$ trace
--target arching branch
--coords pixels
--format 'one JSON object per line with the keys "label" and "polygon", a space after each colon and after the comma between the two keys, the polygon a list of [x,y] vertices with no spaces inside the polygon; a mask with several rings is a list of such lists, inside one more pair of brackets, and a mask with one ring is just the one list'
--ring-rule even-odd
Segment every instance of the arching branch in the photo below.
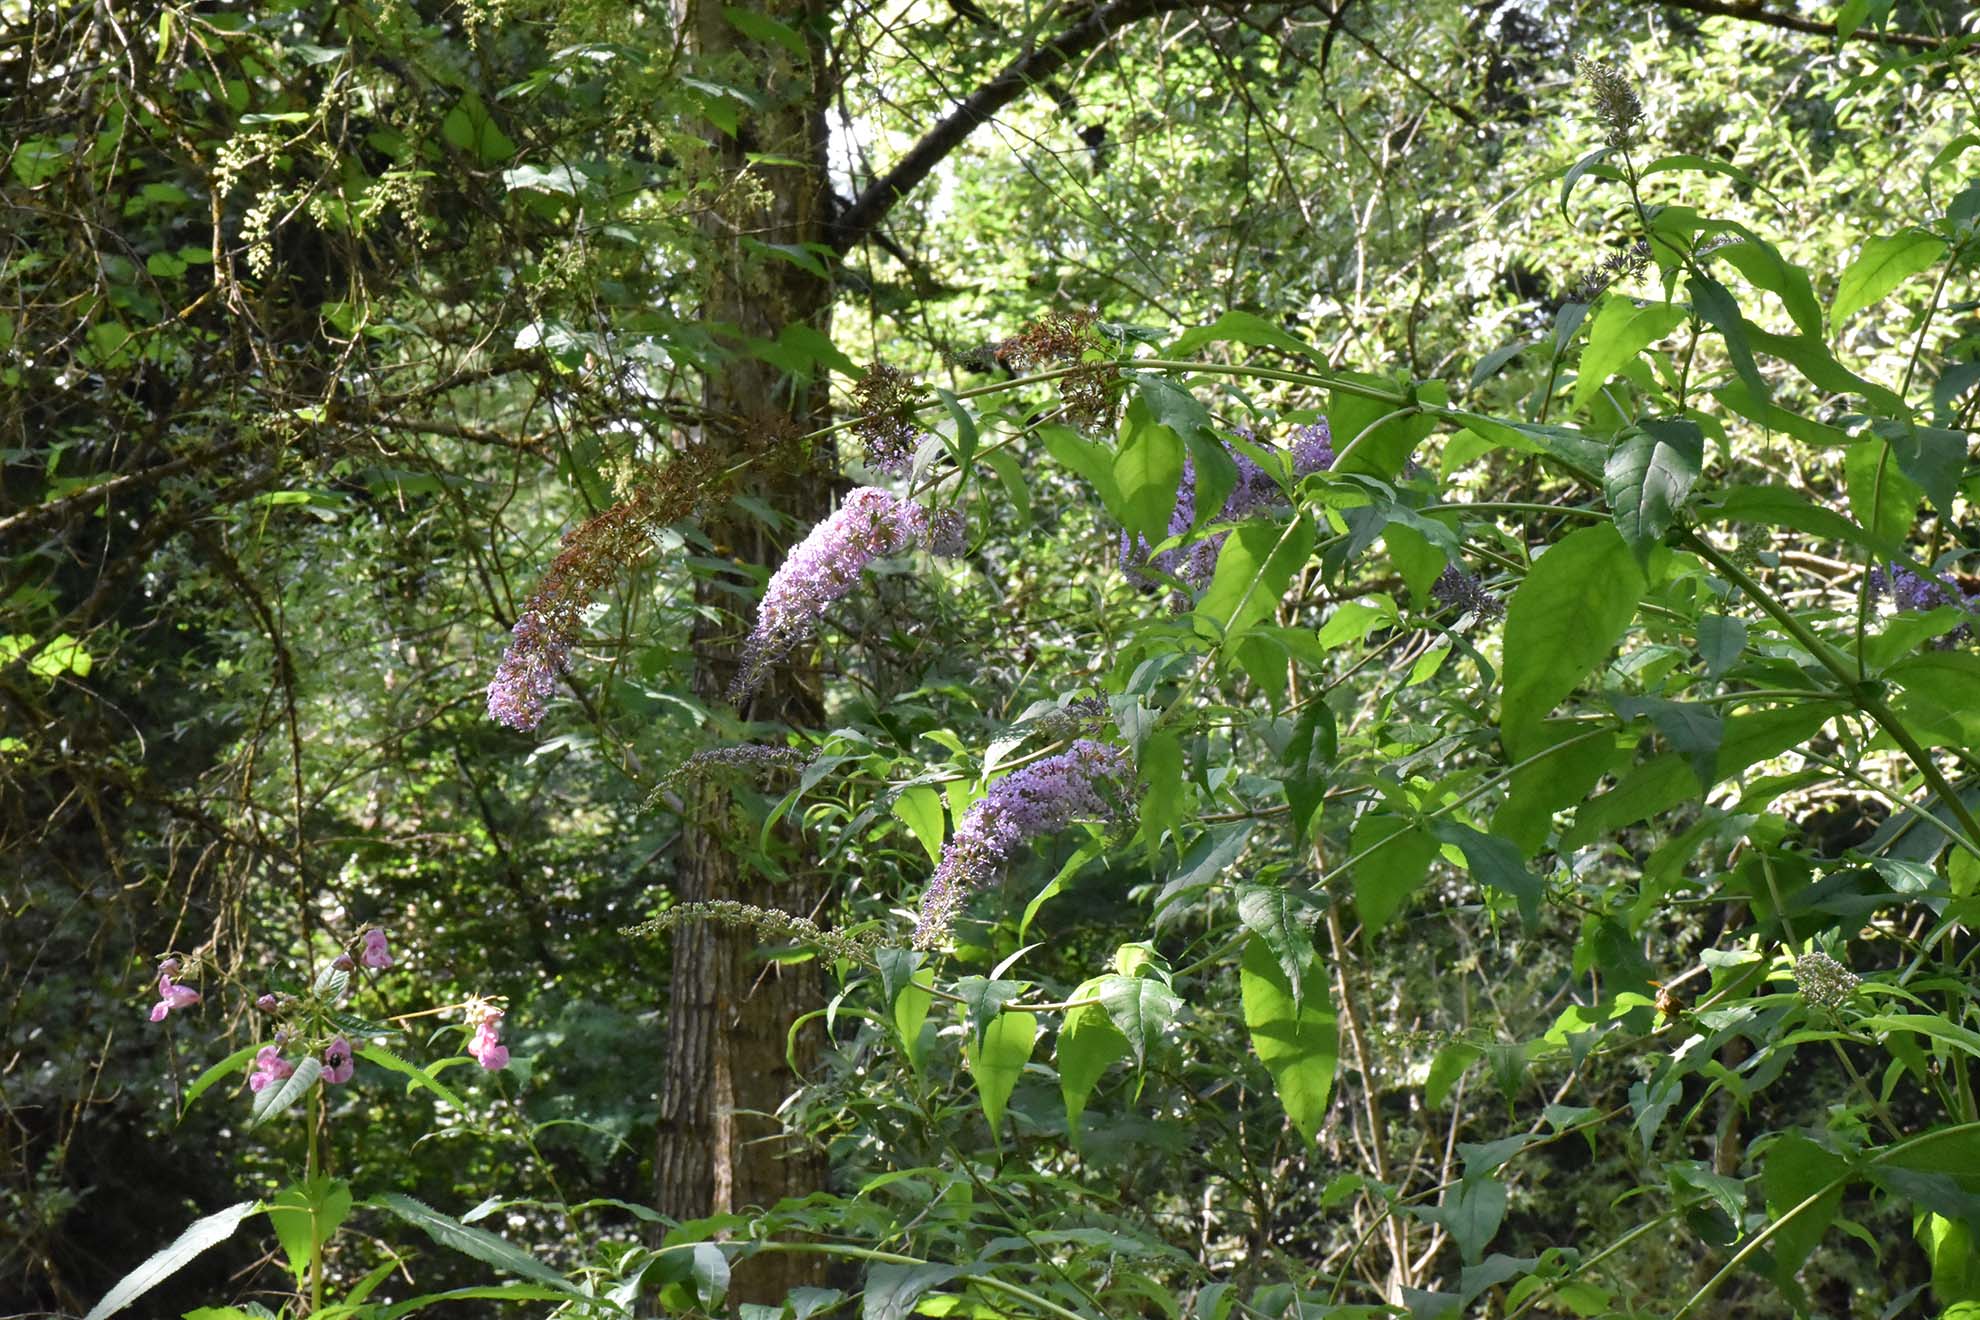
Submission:
{"label": "arching branch", "polygon": [[998,112],[1084,54],[1098,48],[1118,32],[1145,19],[1195,6],[1200,0],[1115,0],[1088,10],[1084,17],[1012,61],[999,74],[976,90],[902,156],[888,172],[864,189],[832,225],[831,243],[838,252],[845,253],[866,239],[900,200],[911,192],[941,161]]}
{"label": "arching branch", "polygon": [[[1795,14],[1771,10],[1758,3],[1739,4],[1733,0],[1633,0],[1640,5],[1654,5],[1738,20],[1833,39],[1839,35],[1835,24],[1806,19]],[[1953,43],[1924,35],[1905,32],[1887,32],[1863,26],[1851,34],[1851,39],[1922,51],[1950,50]]]}

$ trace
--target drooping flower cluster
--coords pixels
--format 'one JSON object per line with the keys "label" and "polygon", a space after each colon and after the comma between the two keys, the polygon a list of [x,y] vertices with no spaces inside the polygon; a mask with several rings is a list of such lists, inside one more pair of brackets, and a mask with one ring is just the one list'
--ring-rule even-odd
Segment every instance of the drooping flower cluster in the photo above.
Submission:
{"label": "drooping flower cluster", "polygon": [[815,527],[770,578],[728,696],[739,703],[758,687],[766,671],[814,635],[829,604],[849,594],[870,562],[921,546],[938,553],[953,553],[960,538],[960,516],[931,515],[920,506],[877,487],[861,487],[850,493],[839,509]]}
{"label": "drooping flower cluster", "polygon": [[1793,976],[1801,997],[1811,1005],[1831,1009],[1839,1008],[1848,1000],[1860,983],[1860,978],[1827,954],[1817,951],[1799,956],[1793,966]]}
{"label": "drooping flower cluster", "polygon": [[473,1001],[468,1007],[468,1020],[474,1031],[465,1051],[485,1070],[493,1071],[505,1068],[510,1060],[509,1050],[501,1043],[500,1035],[505,1014],[502,1010],[484,1001]]}
{"label": "drooping flower cluster", "polygon": [[519,731],[531,731],[540,723],[559,676],[567,669],[573,638],[557,630],[545,616],[525,611],[512,629],[512,640],[487,691],[487,710],[491,719]]}
{"label": "drooping flower cluster", "polygon": [[1017,372],[1057,366],[1069,366],[1074,369],[1059,378],[1059,391],[1066,417],[1082,430],[1099,431],[1111,427],[1123,388],[1119,370],[1105,340],[1096,332],[1097,317],[1090,309],[1050,312],[995,347],[994,361]]}
{"label": "drooping flower cluster", "polygon": [[[1980,613],[1980,597],[1969,596],[1948,576],[1926,577],[1898,563],[1885,567],[1872,567],[1867,574],[1868,588],[1873,599],[1889,596],[1899,610],[1925,612],[1947,606],[1959,606],[1973,613]],[[1973,635],[1973,625],[1962,623],[1957,627],[1934,641],[1933,646],[1943,649],[1967,640]]]}
{"label": "drooping flower cluster", "polygon": [[489,717],[517,731],[532,731],[540,723],[559,676],[567,669],[586,607],[607,584],[648,552],[659,529],[690,514],[710,492],[720,487],[736,459],[791,445],[799,437],[787,418],[754,418],[739,449],[707,442],[683,449],[645,477],[627,498],[568,533],[562,550],[520,612],[508,647],[486,694]]}
{"label": "drooping flower cluster", "polygon": [[1431,587],[1431,594],[1437,600],[1481,621],[1493,620],[1504,614],[1505,606],[1499,596],[1485,588],[1479,577],[1465,570],[1455,563],[1449,563]]}
{"label": "drooping flower cluster", "polygon": [[914,410],[920,396],[911,376],[883,363],[875,362],[852,390],[853,404],[861,416],[851,429],[864,445],[866,465],[888,475],[906,474],[926,431],[917,424]]}
{"label": "drooping flower cluster", "polygon": [[984,796],[965,811],[946,847],[924,896],[914,934],[914,947],[928,949],[941,944],[970,894],[990,883],[1025,840],[1059,831],[1078,817],[1115,817],[1133,771],[1124,749],[1084,738],[1064,752],[1028,765],[997,781]]}
{"label": "drooping flower cluster", "polygon": [[[1138,570],[1146,564],[1199,590],[1210,582],[1228,532],[1218,532],[1190,544],[1151,555],[1147,539],[1124,530],[1121,535],[1120,560],[1123,570],[1138,581],[1150,580]],[[1219,519],[1235,521],[1257,511],[1283,505],[1284,499],[1278,483],[1256,461],[1237,447],[1224,445],[1237,470],[1237,478],[1220,511]],[[1331,469],[1335,459],[1330,428],[1325,418],[1295,430],[1290,455],[1294,479]],[[1175,505],[1167,527],[1171,537],[1186,534],[1196,520],[1196,472],[1193,460],[1186,452]],[[1171,603],[1180,608],[1180,596]]]}

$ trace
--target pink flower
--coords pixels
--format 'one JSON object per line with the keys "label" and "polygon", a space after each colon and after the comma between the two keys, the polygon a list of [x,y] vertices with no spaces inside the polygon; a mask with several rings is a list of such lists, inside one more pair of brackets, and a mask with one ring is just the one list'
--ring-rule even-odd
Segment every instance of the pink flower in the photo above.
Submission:
{"label": "pink flower", "polygon": [[199,1002],[201,997],[199,992],[190,987],[173,982],[169,973],[161,973],[159,980],[159,1002],[154,1005],[149,1015],[149,1021],[156,1022],[164,1020],[173,1009],[182,1009]]}
{"label": "pink flower", "polygon": [[339,1036],[332,1040],[323,1053],[322,1080],[327,1084],[341,1084],[350,1080],[354,1073],[355,1064],[350,1045],[345,1037]]}
{"label": "pink flower", "polygon": [[258,1093],[268,1086],[291,1076],[295,1070],[294,1065],[283,1059],[278,1046],[271,1044],[265,1046],[256,1054],[254,1070],[249,1079],[250,1090]]}
{"label": "pink flower", "polygon": [[509,1061],[509,1051],[499,1042],[503,1013],[498,1010],[490,1010],[480,1020],[466,1050],[484,1069],[492,1071],[505,1068]]}
{"label": "pink flower", "polygon": [[364,932],[361,938],[362,946],[358,961],[365,967],[375,969],[389,969],[395,964],[388,948],[386,932],[378,928],[373,928]]}

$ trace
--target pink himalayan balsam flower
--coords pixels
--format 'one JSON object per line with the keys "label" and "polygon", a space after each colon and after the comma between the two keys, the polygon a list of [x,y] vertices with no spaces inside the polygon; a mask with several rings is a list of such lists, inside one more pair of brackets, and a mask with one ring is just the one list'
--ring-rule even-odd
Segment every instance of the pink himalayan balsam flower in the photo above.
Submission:
{"label": "pink himalayan balsam flower", "polygon": [[362,948],[359,957],[360,964],[371,969],[388,969],[394,966],[394,960],[389,951],[386,932],[378,928],[373,928],[364,932],[361,938]]}
{"label": "pink himalayan balsam flower", "polygon": [[510,1060],[509,1052],[500,1042],[500,1032],[504,1015],[500,1010],[487,1009],[476,1025],[473,1036],[465,1049],[484,1069],[492,1071],[505,1068]]}
{"label": "pink himalayan balsam flower", "polygon": [[851,593],[864,569],[875,559],[901,554],[919,545],[945,555],[962,551],[965,530],[960,515],[953,510],[932,515],[920,506],[874,486],[852,490],[838,510],[814,527],[771,577],[760,605],[756,624],[745,644],[741,664],[728,696],[739,703],[758,687],[766,670],[808,640],[815,632],[829,604]]}
{"label": "pink himalayan balsam flower", "polygon": [[258,1093],[270,1085],[292,1076],[296,1066],[282,1058],[279,1047],[273,1043],[262,1047],[256,1056],[253,1071],[249,1079],[250,1090]]}
{"label": "pink himalayan balsam flower", "polygon": [[162,973],[159,978],[159,1000],[150,1010],[149,1021],[156,1022],[164,1020],[172,1010],[186,1008],[199,1002],[201,997],[198,991],[173,981],[169,973]]}
{"label": "pink himalayan balsam flower", "polygon": [[321,1078],[325,1084],[341,1084],[350,1080],[355,1070],[354,1058],[348,1040],[340,1035],[332,1040],[324,1051]]}

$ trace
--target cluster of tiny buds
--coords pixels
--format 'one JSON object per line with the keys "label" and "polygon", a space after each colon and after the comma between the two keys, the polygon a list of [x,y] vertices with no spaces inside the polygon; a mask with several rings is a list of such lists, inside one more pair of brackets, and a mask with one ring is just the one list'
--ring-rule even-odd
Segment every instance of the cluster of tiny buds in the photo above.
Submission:
{"label": "cluster of tiny buds", "polygon": [[1626,148],[1633,144],[1644,117],[1644,108],[1627,71],[1619,66],[1601,63],[1583,56],[1578,61],[1579,74],[1589,89],[1591,106],[1597,119],[1607,131],[1606,141],[1611,147]]}
{"label": "cluster of tiny buds", "polygon": [[1841,1007],[1852,995],[1862,980],[1835,959],[1818,951],[1802,955],[1795,960],[1792,973],[1802,999],[1812,1006],[1833,1010]]}
{"label": "cluster of tiny buds", "polygon": [[1647,242],[1639,241],[1630,246],[1607,255],[1591,269],[1580,275],[1570,287],[1566,301],[1589,305],[1612,285],[1639,275],[1648,267],[1653,254]]}
{"label": "cluster of tiny buds", "polygon": [[621,933],[630,936],[651,936],[692,922],[707,921],[733,929],[748,929],[762,943],[789,943],[810,947],[830,957],[868,965],[874,965],[874,942],[838,931],[827,931],[806,917],[731,900],[682,904],[646,921],[622,929]]}
{"label": "cluster of tiny buds", "polygon": [[699,750],[660,779],[645,801],[644,810],[652,810],[671,788],[684,780],[704,778],[712,770],[734,770],[759,773],[776,772],[800,773],[817,758],[814,750],[796,747],[759,744],[737,744]]}
{"label": "cluster of tiny buds", "polygon": [[1048,739],[1055,740],[1077,737],[1095,737],[1103,733],[1110,721],[1110,714],[1105,702],[1097,697],[1079,697],[1060,708],[1042,713],[1029,722],[1031,730]]}
{"label": "cluster of tiny buds", "polygon": [[1483,622],[1497,619],[1505,613],[1505,605],[1499,596],[1485,588],[1479,577],[1465,570],[1455,563],[1450,563],[1431,587],[1431,595],[1441,603],[1457,608],[1461,614],[1469,614]]}

